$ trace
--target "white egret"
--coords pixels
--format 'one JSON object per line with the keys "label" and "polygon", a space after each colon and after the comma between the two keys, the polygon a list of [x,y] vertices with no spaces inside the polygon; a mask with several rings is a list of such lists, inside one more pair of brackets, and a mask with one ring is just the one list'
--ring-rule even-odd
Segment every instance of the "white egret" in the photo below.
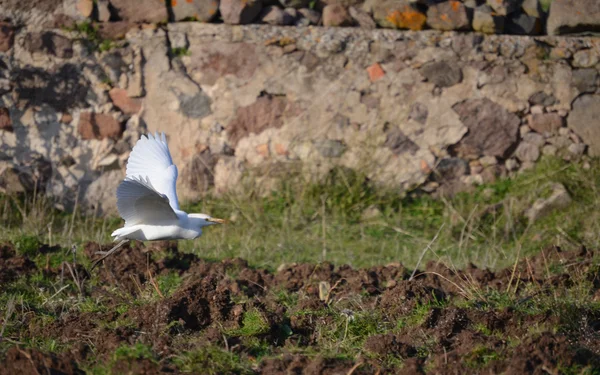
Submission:
{"label": "white egret", "polygon": [[119,243],[108,252],[97,252],[103,256],[93,263],[92,269],[101,261],[124,245],[129,240],[152,241],[158,240],[195,239],[201,235],[203,227],[211,225],[224,223],[224,220],[215,218],[205,214],[189,214],[179,209],[178,199],[176,193],[176,182],[178,175],[177,167],[173,163],[164,132],[160,136],[156,133],[146,136],[142,135],[134,147],[128,160],[126,170],[126,176],[117,189],[117,207],[120,215],[125,221],[125,226],[116,230],[110,235]]}

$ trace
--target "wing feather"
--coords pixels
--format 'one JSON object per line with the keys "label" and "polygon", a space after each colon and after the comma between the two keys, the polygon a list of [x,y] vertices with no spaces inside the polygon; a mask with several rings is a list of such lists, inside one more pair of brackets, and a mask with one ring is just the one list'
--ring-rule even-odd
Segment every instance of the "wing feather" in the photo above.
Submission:
{"label": "wing feather", "polygon": [[147,178],[155,191],[166,196],[173,210],[179,210],[179,206],[176,191],[176,182],[178,175],[177,167],[173,163],[164,133],[152,135],[150,132],[147,136],[142,135],[134,147],[130,155],[127,165],[126,174],[126,178]]}
{"label": "wing feather", "polygon": [[117,188],[117,207],[120,214],[125,221],[125,226],[130,226],[138,224],[143,224],[158,225],[167,223],[179,219],[169,203],[168,197],[155,190],[148,178],[127,177]]}

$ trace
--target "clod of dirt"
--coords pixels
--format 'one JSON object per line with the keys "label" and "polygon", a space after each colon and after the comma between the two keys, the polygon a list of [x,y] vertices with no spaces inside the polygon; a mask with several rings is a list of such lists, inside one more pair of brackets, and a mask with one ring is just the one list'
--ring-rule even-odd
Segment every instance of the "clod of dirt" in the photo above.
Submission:
{"label": "clod of dirt", "polygon": [[16,279],[22,274],[27,274],[32,272],[37,269],[35,263],[26,256],[17,255],[13,247],[6,245],[2,245],[0,248],[0,284],[8,283]]}
{"label": "clod of dirt", "polygon": [[[124,288],[131,293],[134,294],[138,292],[141,286],[149,280],[151,275],[154,277],[170,270],[174,270],[181,273],[189,269],[191,265],[199,260],[195,255],[182,253],[178,252],[176,245],[171,241],[161,241],[158,243],[151,243],[151,246],[147,248],[140,242],[135,242],[133,246],[126,244],[116,253],[105,259],[101,265],[97,268],[100,278],[105,285],[117,285]],[[109,250],[111,245],[103,246],[96,243],[88,242],[84,247],[84,251],[87,256],[91,258],[97,258],[96,252]],[[157,261],[152,258],[151,252],[163,250],[167,252],[167,257]]]}
{"label": "clod of dirt", "polygon": [[424,374],[423,365],[423,359],[419,358],[409,358],[405,360],[404,359],[402,369],[398,373],[398,375],[409,375]]}
{"label": "clod of dirt", "polygon": [[[464,374],[473,372],[474,368],[480,369],[479,373],[504,373],[505,365],[493,359],[503,356],[505,342],[495,337],[489,337],[473,331],[465,330],[457,334],[453,341],[452,345],[447,349],[437,350],[432,359],[433,367],[437,370],[432,373]],[[480,371],[485,368],[487,371]]]}
{"label": "clod of dirt", "polygon": [[133,360],[129,359],[123,359],[117,361],[111,368],[113,374],[125,374],[148,375],[158,374],[173,373],[177,372],[174,369],[167,366],[163,366],[156,363],[148,359],[137,359]]}
{"label": "clod of dirt", "polygon": [[32,349],[23,350],[15,347],[8,350],[5,360],[0,365],[0,375],[10,375],[19,374],[24,375],[55,374],[74,375],[85,374],[80,370],[72,359],[65,357],[60,357],[53,354],[45,354]]}
{"label": "clod of dirt", "polygon": [[74,346],[71,353],[76,361],[84,361],[92,352],[88,344],[93,343],[93,354],[100,356],[106,355],[111,353],[123,343],[128,343],[139,337],[139,332],[130,327],[119,327],[112,329],[104,326],[104,322],[114,322],[117,318],[117,313],[113,311],[104,313],[83,313],[71,314],[50,324],[41,331],[36,330],[32,333],[44,337],[52,337],[59,338],[60,342],[70,344]]}
{"label": "clod of dirt", "polygon": [[304,346],[309,344],[315,340],[315,318],[312,313],[315,312],[321,311],[327,307],[326,303],[315,296],[306,296],[305,298],[301,298],[296,305],[289,313],[290,317],[290,327],[294,334],[291,340],[295,342],[295,344]]}
{"label": "clod of dirt", "polygon": [[231,301],[229,291],[221,286],[217,277],[213,275],[198,279],[181,289],[169,298],[127,313],[126,316],[133,318],[139,327],[152,331],[159,330],[158,326],[164,326],[177,321],[176,328],[194,331],[202,330],[207,327],[214,321],[222,322],[227,320],[234,305]]}
{"label": "clod of dirt", "polygon": [[540,375],[550,373],[560,373],[559,368],[567,368],[575,366],[580,367],[593,366],[597,368],[600,364],[600,356],[588,350],[575,347],[563,336],[557,336],[548,332],[544,332],[538,337],[528,339],[514,350],[514,355],[509,361],[508,367],[505,373],[527,373],[536,375]]}
{"label": "clod of dirt", "polygon": [[[303,288],[307,288],[307,291],[318,295],[318,288],[315,286],[321,281],[328,281],[332,286],[339,279],[339,275],[334,275],[334,267],[331,263],[325,262],[317,265],[311,264],[294,264],[286,266],[275,275],[274,283],[283,287],[289,291],[297,291]],[[308,288],[310,285],[312,288]]]}
{"label": "clod of dirt", "polygon": [[443,310],[440,308],[435,308],[431,310],[423,325],[426,328],[432,329],[432,335],[438,339],[436,340],[443,342],[451,338],[466,328],[470,323],[465,310],[457,308],[451,307]]}
{"label": "clod of dirt", "polygon": [[436,301],[441,301],[446,298],[446,294],[441,290],[427,286],[420,280],[414,280],[412,281],[404,280],[397,283],[395,287],[388,289],[381,294],[380,308],[391,317],[397,317],[406,315],[418,304],[427,304]]}
{"label": "clod of dirt", "polygon": [[[320,357],[312,358],[300,355],[291,355],[287,354],[280,358],[271,358],[263,361],[258,373],[263,375],[280,374],[293,374],[316,375],[328,375],[347,374],[354,366],[353,361],[344,359],[326,358]],[[353,374],[370,374],[374,373],[373,369],[367,364],[354,369]]]}
{"label": "clod of dirt", "polygon": [[[148,271],[155,275],[158,269],[156,264],[151,261],[149,254],[145,254],[142,247],[136,242],[133,247],[126,243],[118,252],[106,258],[97,269],[101,280],[108,285],[117,285],[124,288],[132,294],[136,293],[139,287],[145,283],[149,277]],[[96,243],[89,242],[84,247],[84,251],[88,257],[92,259],[97,257],[96,252],[110,250],[111,246],[102,246]]]}
{"label": "clod of dirt", "polygon": [[256,270],[249,267],[247,261],[239,258],[224,260],[220,262],[208,262],[201,260],[197,260],[190,268],[187,272],[187,275],[194,280],[209,276],[215,277],[219,279],[222,286],[225,287],[225,283],[228,283],[227,289],[235,296],[255,296],[264,294],[266,290],[266,286],[271,284],[274,276],[265,270]]}
{"label": "clod of dirt", "polygon": [[[337,271],[345,282],[343,289],[344,294],[351,294],[365,292],[371,295],[379,294],[381,289],[385,288],[388,279],[380,279],[381,274],[377,272],[377,269],[361,269],[357,270],[353,269],[349,266],[341,266]],[[387,273],[391,275],[397,276],[397,274],[392,271]],[[391,280],[395,277],[390,277],[389,280]]]}
{"label": "clod of dirt", "polygon": [[[509,327],[519,326],[519,319],[515,315],[511,309],[505,309],[501,311],[488,311],[472,310],[468,312],[469,319],[475,324],[479,324],[491,332],[498,331],[504,332]],[[506,332],[507,334],[511,334],[513,332]]]}
{"label": "clod of dirt", "polygon": [[169,307],[168,321],[181,320],[185,323],[184,327],[193,330],[197,330],[210,325],[213,320],[218,321],[225,320],[229,313],[233,305],[231,301],[227,290],[221,290],[217,291],[218,280],[213,277],[203,279],[196,283],[191,285],[177,293],[166,303]]}
{"label": "clod of dirt", "polygon": [[412,346],[402,342],[393,334],[382,334],[369,337],[366,341],[364,347],[366,350],[381,356],[393,355],[402,358],[406,358],[413,357],[417,354],[417,350]]}

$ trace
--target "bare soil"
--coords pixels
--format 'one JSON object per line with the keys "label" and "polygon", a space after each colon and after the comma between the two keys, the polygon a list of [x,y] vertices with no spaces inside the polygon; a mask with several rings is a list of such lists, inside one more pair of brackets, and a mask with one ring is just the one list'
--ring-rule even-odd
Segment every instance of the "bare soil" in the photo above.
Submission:
{"label": "bare soil", "polygon": [[[242,258],[213,262],[178,252],[175,242],[163,242],[146,249],[141,245],[127,247],[94,270],[98,281],[86,289],[86,297],[103,300],[106,308],[94,312],[68,311],[47,325],[35,326],[41,321],[33,319],[18,339],[53,339],[68,349],[52,353],[16,344],[7,351],[0,362],[0,374],[79,374],[91,363],[109,363],[112,373],[146,374],[179,372],[181,368],[171,359],[184,352],[212,345],[256,362],[250,372],[262,374],[327,374],[428,373],[451,374],[478,373],[543,374],[569,373],[578,369],[598,369],[600,364],[600,317],[597,312],[583,307],[558,304],[546,309],[526,308],[536,299],[549,297],[584,281],[591,300],[600,298],[600,284],[594,251],[584,249],[567,253],[554,246],[513,266],[496,272],[471,265],[461,271],[431,261],[410,280],[411,271],[396,263],[361,270],[327,263],[282,265],[276,272],[250,267]],[[341,316],[350,327],[362,316],[376,316],[388,330],[356,338],[358,356],[335,355],[335,348],[323,348],[327,329],[334,329]],[[0,246],[0,286],[8,285],[19,277],[28,277],[38,271],[35,262],[16,253],[10,245]],[[183,282],[172,294],[134,303],[155,279],[170,273],[177,273]],[[250,334],[269,346],[267,355],[262,354],[246,340],[244,316],[251,311],[262,317],[265,327]],[[153,358],[114,359],[117,348],[141,343],[152,349]],[[89,256],[104,246],[89,242],[85,250]],[[509,294],[515,298],[504,304],[492,298]],[[157,250],[167,255],[158,260],[150,254]],[[49,277],[59,277],[58,270],[44,270]],[[128,305],[126,311],[118,312],[117,306]],[[79,274],[90,277],[82,266]],[[339,346],[348,338],[339,336]]]}

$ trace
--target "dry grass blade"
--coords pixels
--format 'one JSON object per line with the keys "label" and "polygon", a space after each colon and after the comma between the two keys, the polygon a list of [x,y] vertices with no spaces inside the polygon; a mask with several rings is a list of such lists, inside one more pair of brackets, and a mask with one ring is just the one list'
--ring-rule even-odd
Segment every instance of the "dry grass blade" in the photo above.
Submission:
{"label": "dry grass blade", "polygon": [[138,290],[140,296],[141,295],[143,294],[142,288],[138,280],[134,275],[130,274],[129,276],[130,278],[134,283]]}
{"label": "dry grass blade", "polygon": [[347,375],[352,375],[358,368],[364,364],[364,362],[362,361],[358,361],[352,368],[351,367],[347,373]]}
{"label": "dry grass blade", "polygon": [[433,238],[428,244],[422,252],[408,281],[412,281],[415,276],[415,274],[417,271],[426,253],[431,247],[431,246],[437,239],[440,233],[444,226],[444,224],[442,224]]}
{"label": "dry grass blade", "polygon": [[151,285],[152,285],[161,299],[164,299],[164,296],[160,290],[154,278],[153,277],[151,270],[148,269],[147,272],[148,275],[150,280]]}
{"label": "dry grass blade", "polygon": [[365,226],[382,226],[386,228],[390,229],[398,233],[414,239],[424,243],[428,243],[426,242],[428,241],[411,233],[399,227],[390,225],[388,223],[384,222],[374,222],[372,223],[364,223]]}
{"label": "dry grass blade", "polygon": [[[35,373],[41,375],[37,367],[30,354],[25,351],[22,350],[18,348],[16,349],[25,357],[29,360]],[[50,368],[49,370],[46,366],[47,373],[50,374]]]}
{"label": "dry grass blade", "polygon": [[67,267],[75,284],[77,287],[80,295],[83,295],[83,284],[84,280],[79,280],[78,274],[76,269],[73,267],[67,262],[63,262]]}
{"label": "dry grass blade", "polygon": [[512,270],[510,278],[508,283],[507,286],[506,292],[509,292],[511,288],[513,280],[514,280],[515,273],[516,273],[520,255],[520,246],[519,246],[517,251],[517,255],[516,255],[514,264]]}
{"label": "dry grass blade", "polygon": [[440,274],[436,272],[430,271],[426,271],[415,275],[417,277],[421,275],[431,274],[439,277],[448,282],[458,289],[461,295],[465,298],[469,300],[474,300],[476,296],[472,293],[467,292],[464,288],[460,287],[459,285]]}
{"label": "dry grass blade", "polygon": [[332,291],[335,290],[338,285],[343,281],[345,281],[345,279],[343,278],[341,279],[340,279],[328,290],[327,294],[324,299],[325,304],[329,304],[329,302],[331,295]]}
{"label": "dry grass blade", "polygon": [[55,293],[49,298],[42,303],[42,306],[44,306],[49,302],[55,297],[68,287],[68,285],[65,285],[62,287]]}
{"label": "dry grass blade", "polygon": [[327,198],[328,197],[325,196],[321,197],[322,209],[322,214],[321,212],[322,220],[322,262],[326,261],[327,255],[327,249],[326,228],[326,202]]}
{"label": "dry grass blade", "polygon": [[68,237],[71,242],[72,242],[72,237],[74,228],[75,220],[77,215],[79,203],[79,189],[78,189],[76,194],[74,206],[73,210],[72,219],[69,228]]}
{"label": "dry grass blade", "polygon": [[3,340],[5,329],[12,314],[15,308],[15,297],[11,296],[7,303],[6,308],[4,319],[1,330],[0,331],[0,342]]}

